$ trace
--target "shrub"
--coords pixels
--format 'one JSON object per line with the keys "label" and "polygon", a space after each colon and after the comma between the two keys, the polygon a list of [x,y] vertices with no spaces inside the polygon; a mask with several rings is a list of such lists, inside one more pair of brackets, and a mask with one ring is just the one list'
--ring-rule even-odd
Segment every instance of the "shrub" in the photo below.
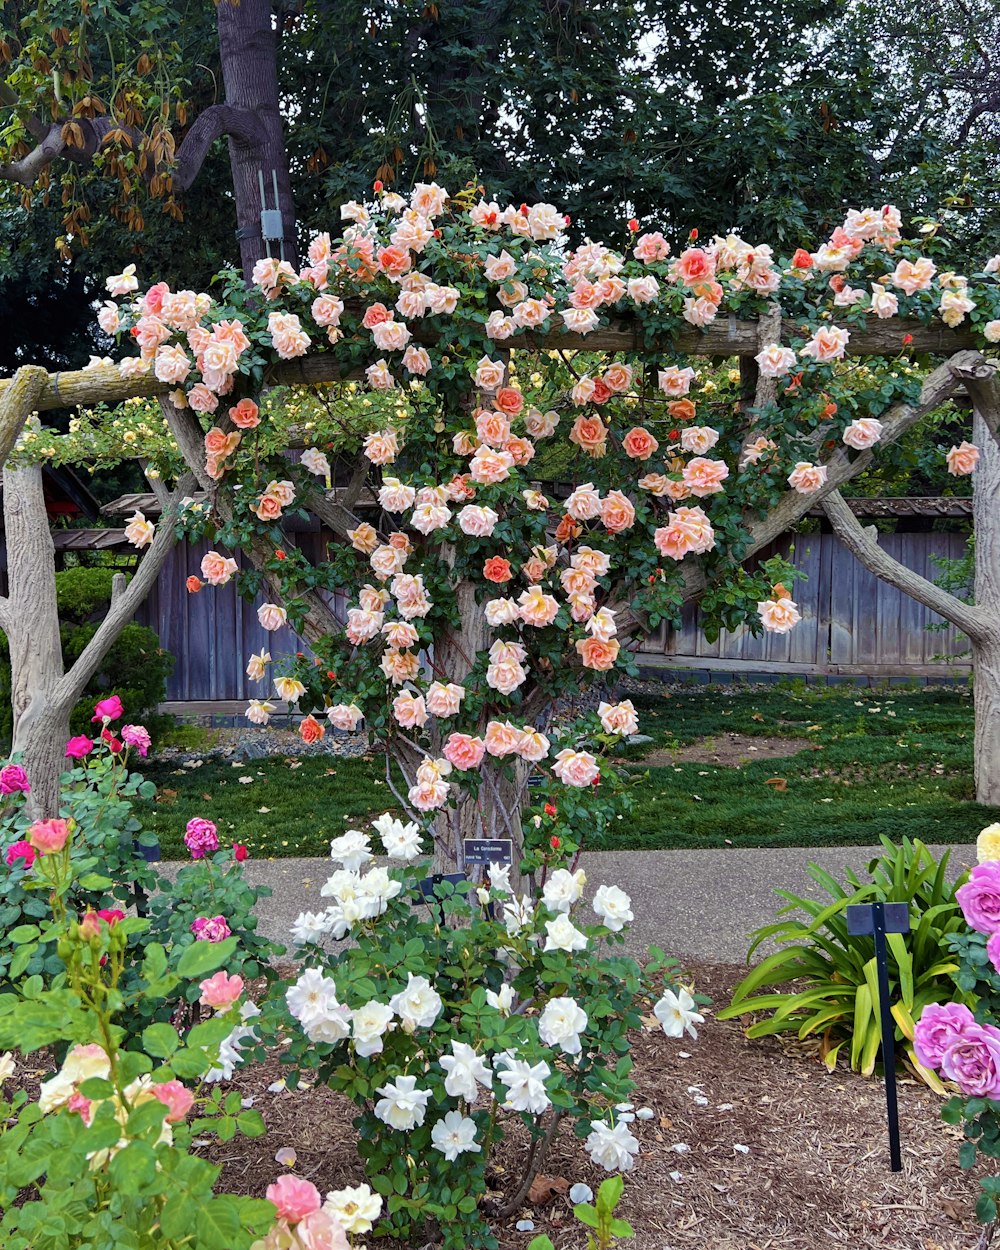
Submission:
{"label": "shrub", "polygon": [[[299,977],[274,990],[261,1018],[265,1036],[280,1037],[292,1087],[306,1069],[356,1103],[358,1147],[370,1185],[386,1202],[385,1217],[375,1231],[404,1239],[436,1235],[447,1250],[498,1245],[487,1223],[486,1180],[493,1149],[517,1127],[533,1141],[521,1176],[512,1176],[501,1216],[518,1208],[563,1121],[571,1123],[595,1162],[612,1171],[629,1169],[639,1148],[629,1110],[621,1106],[632,1090],[629,1032],[643,1026],[643,1006],[658,998],[653,1011],[669,1035],[679,1037],[701,1020],[692,997],[683,987],[661,988],[677,968],[654,949],[645,970],[621,952],[625,926],[632,917],[628,896],[611,886],[599,890],[592,904],[597,923],[588,926],[579,915],[585,877],[567,868],[543,871],[539,901],[515,894],[508,871],[493,864],[487,886],[444,879],[435,887],[436,900],[425,897],[428,867],[420,861],[420,830],[383,815],[375,824],[387,854],[404,866],[374,867],[368,835],[352,830],[331,844],[332,857],[343,865],[322,888],[326,911],[300,915],[292,934],[301,945]],[[332,952],[326,944],[350,936],[352,945]]]}
{"label": "shrub", "polygon": [[[833,901],[824,903],[778,890],[789,903],[778,913],[803,912],[808,919],[787,918],[755,930],[747,961],[767,939],[779,943],[783,948],[765,958],[735,989],[730,1006],[717,1013],[721,1020],[752,1013],[768,1013],[745,1030],[750,1038],[794,1030],[800,1038],[820,1035],[824,1062],[832,1070],[843,1047],[849,1047],[851,1068],[870,1076],[874,1070],[881,1034],[873,937],[847,935],[847,905],[884,900],[909,904],[910,935],[887,935],[891,1007],[902,1049],[921,1078],[938,1087],[937,1079],[917,1062],[912,1045],[915,1022],[927,1004],[947,1001],[954,993],[953,973],[958,969],[948,938],[964,926],[955,894],[965,875],[950,883],[946,879],[949,851],[937,862],[922,841],[904,838],[898,846],[883,836],[884,853],[867,866],[873,881],[863,884],[853,872],[845,870],[846,887],[816,864],[809,864],[809,874]],[[761,992],[794,981],[792,989]]]}

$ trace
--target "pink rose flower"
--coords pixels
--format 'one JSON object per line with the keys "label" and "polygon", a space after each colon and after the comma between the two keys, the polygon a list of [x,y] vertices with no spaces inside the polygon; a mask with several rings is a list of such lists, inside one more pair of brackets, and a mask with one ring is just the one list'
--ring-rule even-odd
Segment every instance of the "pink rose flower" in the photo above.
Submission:
{"label": "pink rose flower", "polygon": [[20,764],[9,764],[0,769],[0,794],[7,795],[17,792],[30,793],[30,786],[26,771]]}
{"label": "pink rose flower", "polygon": [[424,699],[419,695],[415,696],[408,691],[404,691],[393,700],[393,714],[398,724],[404,728],[420,727],[427,723],[427,712]]}
{"label": "pink rose flower", "polygon": [[354,704],[338,704],[331,707],[328,711],[328,718],[335,728],[352,732],[363,718],[363,711]]}
{"label": "pink rose flower", "polygon": [[850,447],[857,450],[864,450],[871,447],[880,440],[883,430],[882,422],[874,418],[860,418],[853,421],[845,430],[842,437],[845,444]]}
{"label": "pink rose flower", "polygon": [[195,936],[196,940],[203,940],[211,942],[221,942],[231,935],[231,931],[224,917],[220,915],[213,917],[198,917],[191,925],[191,931]]}
{"label": "pink rose flower", "polygon": [[344,1229],[327,1210],[321,1209],[309,1213],[296,1225],[295,1236],[298,1246],[303,1250],[350,1250],[350,1244]]}
{"label": "pink rose flower", "polygon": [[976,445],[964,441],[959,445],[949,450],[946,456],[949,473],[956,476],[970,475],[975,470],[981,453]]}
{"label": "pink rose flower", "polygon": [[683,480],[690,493],[700,498],[720,492],[724,489],[722,484],[729,475],[729,469],[725,462],[696,456],[686,464],[683,471]]}
{"label": "pink rose flower", "polygon": [[179,1080],[173,1080],[152,1085],[151,1092],[156,1099],[165,1105],[169,1109],[165,1118],[168,1123],[176,1123],[182,1121],[187,1115],[194,1103],[194,1096]]}
{"label": "pink rose flower", "polygon": [[93,723],[104,720],[116,720],[123,715],[124,709],[120,699],[116,694],[98,702],[95,707],[95,715],[91,718]]}
{"label": "pink rose flower", "polygon": [[915,1027],[914,1046],[916,1058],[925,1068],[939,1069],[945,1049],[969,1026],[975,1023],[973,1015],[969,1008],[959,1003],[950,1002],[943,1004],[931,1003],[925,1007]]}
{"label": "pink rose flower", "polygon": [[72,738],[67,742],[65,750],[65,757],[75,759],[82,759],[93,750],[94,742],[88,737],[84,735],[80,735]]}
{"label": "pink rose flower", "polygon": [[31,868],[37,853],[28,841],[18,840],[8,847],[5,856],[5,861],[8,866],[12,866],[19,860],[23,860],[25,869]]}
{"label": "pink rose flower", "polygon": [[61,819],[51,819],[46,821],[36,821],[28,828],[28,840],[33,848],[41,854],[47,854],[61,851],[70,837],[70,831],[68,821]]}
{"label": "pink rose flower", "polygon": [[445,743],[443,750],[444,757],[457,769],[464,771],[479,767],[484,757],[485,751],[485,743],[481,738],[462,733],[452,733]]}
{"label": "pink rose flower", "polygon": [[202,818],[193,818],[187,824],[184,841],[190,852],[193,859],[199,859],[217,850],[219,844],[216,825],[212,821]]}
{"label": "pink rose flower", "polygon": [[628,735],[636,733],[638,729],[638,721],[635,709],[631,700],[626,700],[613,705],[602,701],[599,706],[598,712],[604,732],[620,735]]}
{"label": "pink rose flower", "polygon": [[135,748],[144,759],[147,755],[152,742],[148,731],[145,727],[138,725],[125,725],[122,729],[122,738],[125,743]]}
{"label": "pink rose flower", "polygon": [[569,748],[564,748],[557,755],[552,768],[553,773],[565,784],[577,788],[582,788],[592,784],[601,776],[595,757],[586,751],[575,751]]}
{"label": "pink rose flower", "polygon": [[201,570],[202,576],[207,583],[214,586],[224,586],[238,570],[236,559],[223,557],[220,553],[213,550],[206,553],[201,562]]}
{"label": "pink rose flower", "polygon": [[956,1082],[964,1096],[994,1099],[1000,1097],[1000,1032],[992,1026],[973,1023],[964,1026],[947,1044],[941,1056],[940,1071],[947,1078]]}
{"label": "pink rose flower", "polygon": [[798,462],[787,478],[788,483],[797,493],[808,494],[820,489],[826,483],[828,471],[826,465],[816,465],[809,462]]}
{"label": "pink rose flower", "polygon": [[1000,932],[1000,862],[990,861],[973,866],[968,881],[956,891],[956,898],[959,903],[966,921],[972,928],[982,933],[989,934]]}
{"label": "pink rose flower", "polygon": [[309,1181],[288,1174],[278,1178],[276,1182],[267,1187],[266,1198],[275,1205],[279,1217],[294,1224],[322,1208],[322,1198],[315,1186]]}
{"label": "pink rose flower", "polygon": [[833,326],[823,326],[816,332],[811,340],[799,350],[800,357],[811,356],[819,363],[826,363],[843,358],[850,335],[848,330]]}
{"label": "pink rose flower", "polygon": [[199,986],[201,993],[199,1001],[203,1005],[222,1011],[228,1010],[238,1000],[244,989],[244,980],[238,976],[229,976],[225,971],[219,970],[211,977],[201,982]]}

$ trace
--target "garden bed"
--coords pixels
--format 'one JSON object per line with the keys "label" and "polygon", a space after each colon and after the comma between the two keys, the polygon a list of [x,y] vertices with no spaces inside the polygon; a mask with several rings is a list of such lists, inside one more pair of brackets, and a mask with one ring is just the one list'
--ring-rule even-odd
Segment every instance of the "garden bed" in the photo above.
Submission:
{"label": "garden bed", "polygon": [[[631,1250],[806,1250],[843,1246],[903,1250],[972,1250],[978,1235],[974,1213],[977,1172],[963,1173],[957,1163],[958,1132],[940,1122],[940,1098],[911,1080],[899,1085],[904,1171],[896,1176],[888,1171],[883,1085],[842,1069],[827,1075],[813,1047],[775,1038],[747,1042],[738,1023],[708,1019],[697,1042],[669,1040],[658,1030],[637,1038],[633,1053],[637,1083],[635,1107],[651,1107],[655,1116],[632,1126],[643,1147],[634,1172],[627,1176],[623,1212],[637,1231]],[[352,1106],[326,1089],[268,1092],[283,1071],[276,1060],[238,1075],[235,1085],[264,1114],[267,1136],[213,1147],[210,1152],[224,1167],[221,1188],[260,1195],[276,1175],[275,1153],[290,1148],[296,1152],[295,1170],[324,1191],[363,1180],[356,1154]],[[581,1247],[585,1242],[566,1198],[557,1195],[547,1202],[525,1207],[498,1231],[502,1247],[520,1250],[539,1232],[548,1233],[559,1250]],[[554,1178],[597,1185],[603,1176],[571,1134],[560,1136],[544,1172]],[[745,968],[705,963],[691,968],[699,988],[724,1003]],[[520,1144],[515,1142],[492,1178],[499,1198],[516,1175]],[[535,1232],[517,1232],[516,1221],[533,1219]]]}

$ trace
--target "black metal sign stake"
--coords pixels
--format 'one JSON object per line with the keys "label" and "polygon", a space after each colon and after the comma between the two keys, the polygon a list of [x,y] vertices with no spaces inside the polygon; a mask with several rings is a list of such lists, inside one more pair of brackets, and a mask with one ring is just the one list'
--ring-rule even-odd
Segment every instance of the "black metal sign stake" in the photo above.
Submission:
{"label": "black metal sign stake", "polygon": [[852,935],[873,935],[874,941],[879,1003],[882,1058],[885,1072],[886,1100],[891,1172],[902,1171],[898,1113],[894,1039],[895,1023],[890,1010],[886,933],[908,933],[910,928],[907,904],[874,902],[870,904],[848,905],[847,910],[848,933]]}

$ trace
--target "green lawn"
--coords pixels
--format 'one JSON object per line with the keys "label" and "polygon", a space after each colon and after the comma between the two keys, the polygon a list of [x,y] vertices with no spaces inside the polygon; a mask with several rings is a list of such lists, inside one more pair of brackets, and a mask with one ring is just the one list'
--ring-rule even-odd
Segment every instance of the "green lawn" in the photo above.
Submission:
{"label": "green lawn", "polygon": [[[629,748],[628,766],[635,771],[635,807],[602,849],[864,844],[877,842],[879,834],[916,836],[930,842],[970,842],[983,825],[1000,818],[1000,810],[979,807],[972,800],[972,701],[968,690],[910,691],[896,687],[879,693],[851,688],[733,691],[718,687],[698,687],[668,696],[636,696],[642,731],[655,738],[653,747]],[[143,817],[169,856],[185,855],[181,839],[187,821],[195,814],[215,819],[224,838],[246,842],[254,856],[325,855],[330,837],[394,805],[380,760],[310,758],[294,766],[282,758],[244,764],[208,763],[192,770],[152,763],[146,774],[161,788],[156,802],[145,803]],[[756,760],[738,768],[674,759],[676,749],[706,739],[720,744],[728,731],[758,737],[802,738],[817,746],[787,758]],[[653,748],[669,752],[661,766],[647,767],[639,757]]]}

